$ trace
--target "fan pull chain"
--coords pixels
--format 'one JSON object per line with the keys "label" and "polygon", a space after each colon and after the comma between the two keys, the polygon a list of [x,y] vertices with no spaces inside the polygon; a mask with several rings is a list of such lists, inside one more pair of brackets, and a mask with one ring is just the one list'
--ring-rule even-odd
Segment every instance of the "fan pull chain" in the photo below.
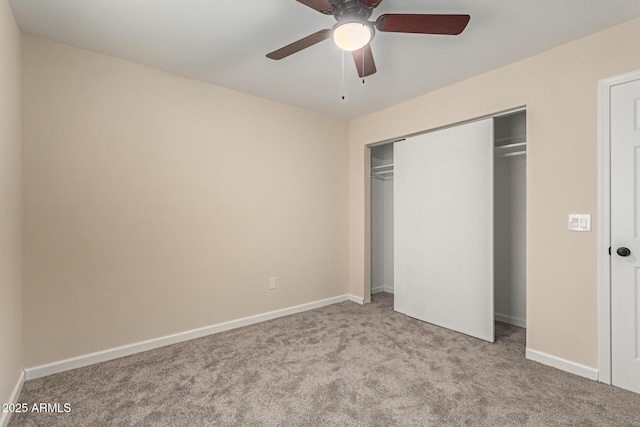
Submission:
{"label": "fan pull chain", "polygon": [[[363,74],[365,74],[365,68],[364,47],[361,49],[363,50],[362,57],[362,66]],[[362,84],[365,84],[365,78],[363,75]]]}
{"label": "fan pull chain", "polygon": [[363,46],[362,51],[362,64],[363,76],[362,83],[365,84],[365,76],[364,78],[365,70],[365,49]]}
{"label": "fan pull chain", "polygon": [[[365,84],[365,76],[363,75],[367,74],[365,72],[365,49],[366,45],[362,47],[362,64],[363,76],[362,83]],[[366,38],[364,35],[364,30],[363,32],[363,41],[365,41],[364,39]],[[365,25],[363,23],[363,31]]]}
{"label": "fan pull chain", "polygon": [[342,96],[342,100],[345,100],[345,51],[342,51],[342,81],[341,88]]}

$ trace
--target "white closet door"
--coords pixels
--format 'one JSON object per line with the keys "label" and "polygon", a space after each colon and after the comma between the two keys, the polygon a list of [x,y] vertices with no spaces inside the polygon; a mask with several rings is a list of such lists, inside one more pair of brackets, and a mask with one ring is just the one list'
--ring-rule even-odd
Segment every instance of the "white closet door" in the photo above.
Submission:
{"label": "white closet door", "polygon": [[415,318],[489,341],[494,342],[493,249],[493,119],[488,119],[414,137],[394,145],[394,256],[395,310]]}

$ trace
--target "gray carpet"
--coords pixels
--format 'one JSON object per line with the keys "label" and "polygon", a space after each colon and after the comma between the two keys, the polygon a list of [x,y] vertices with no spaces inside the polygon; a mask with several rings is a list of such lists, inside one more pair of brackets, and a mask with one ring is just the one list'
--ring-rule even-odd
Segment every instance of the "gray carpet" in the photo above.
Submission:
{"label": "gray carpet", "polygon": [[27,382],[20,397],[20,402],[49,402],[70,403],[72,411],[65,414],[36,413],[14,414],[10,426],[186,426],[223,425],[274,426],[353,425],[384,426],[640,426],[640,395],[575,376],[525,359],[524,329],[497,323],[497,343],[491,344],[394,313],[392,296],[378,293],[371,304],[363,306],[347,302],[184,343]]}

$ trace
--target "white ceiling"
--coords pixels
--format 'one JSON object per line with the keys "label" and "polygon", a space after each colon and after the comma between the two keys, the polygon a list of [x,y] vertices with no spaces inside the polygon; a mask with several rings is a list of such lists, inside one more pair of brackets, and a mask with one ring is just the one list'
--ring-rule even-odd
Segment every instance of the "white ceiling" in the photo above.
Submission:
{"label": "white ceiling", "polygon": [[372,20],[383,13],[460,13],[472,16],[467,29],[459,36],[438,36],[390,33],[378,33],[371,43],[378,71],[362,84],[350,55],[346,57],[344,92],[347,100],[342,100],[342,53],[330,39],[280,61],[267,60],[265,54],[322,29],[331,27],[335,20],[292,0],[9,0],[19,25],[25,32],[251,94],[345,119],[351,119],[395,104],[640,16],[640,0],[386,0],[375,10]]}

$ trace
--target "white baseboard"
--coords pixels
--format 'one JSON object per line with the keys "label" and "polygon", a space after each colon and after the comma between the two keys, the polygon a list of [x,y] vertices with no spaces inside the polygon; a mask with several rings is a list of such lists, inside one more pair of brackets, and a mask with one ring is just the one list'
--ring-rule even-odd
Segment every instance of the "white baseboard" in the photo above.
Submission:
{"label": "white baseboard", "polygon": [[348,296],[347,294],[348,300],[349,300],[358,304],[363,305],[364,303],[364,298],[349,294]]}
{"label": "white baseboard", "polygon": [[97,352],[25,369],[26,380],[34,379],[119,358],[162,347],[246,326],[334,304],[346,301],[352,301],[363,305],[363,299],[352,295],[342,295],[335,297],[256,315],[221,323],[149,340]]}
{"label": "white baseboard", "polygon": [[498,321],[516,326],[523,328],[526,328],[526,320],[506,315],[499,313],[495,313],[494,317],[496,321]]}
{"label": "white baseboard", "polygon": [[393,294],[394,293],[394,289],[393,287],[385,286],[376,286],[378,287],[371,288],[371,294],[375,294],[384,292]]}
{"label": "white baseboard", "polygon": [[[17,403],[23,386],[25,381],[25,371],[21,371],[17,382],[14,387],[11,394],[6,402],[1,403]],[[4,427],[8,426],[9,421],[12,414],[9,412],[0,412],[0,427]]]}
{"label": "white baseboard", "polygon": [[550,355],[527,348],[526,351],[526,358],[573,374],[597,381],[599,377],[599,373],[597,369],[573,362],[554,356]]}

